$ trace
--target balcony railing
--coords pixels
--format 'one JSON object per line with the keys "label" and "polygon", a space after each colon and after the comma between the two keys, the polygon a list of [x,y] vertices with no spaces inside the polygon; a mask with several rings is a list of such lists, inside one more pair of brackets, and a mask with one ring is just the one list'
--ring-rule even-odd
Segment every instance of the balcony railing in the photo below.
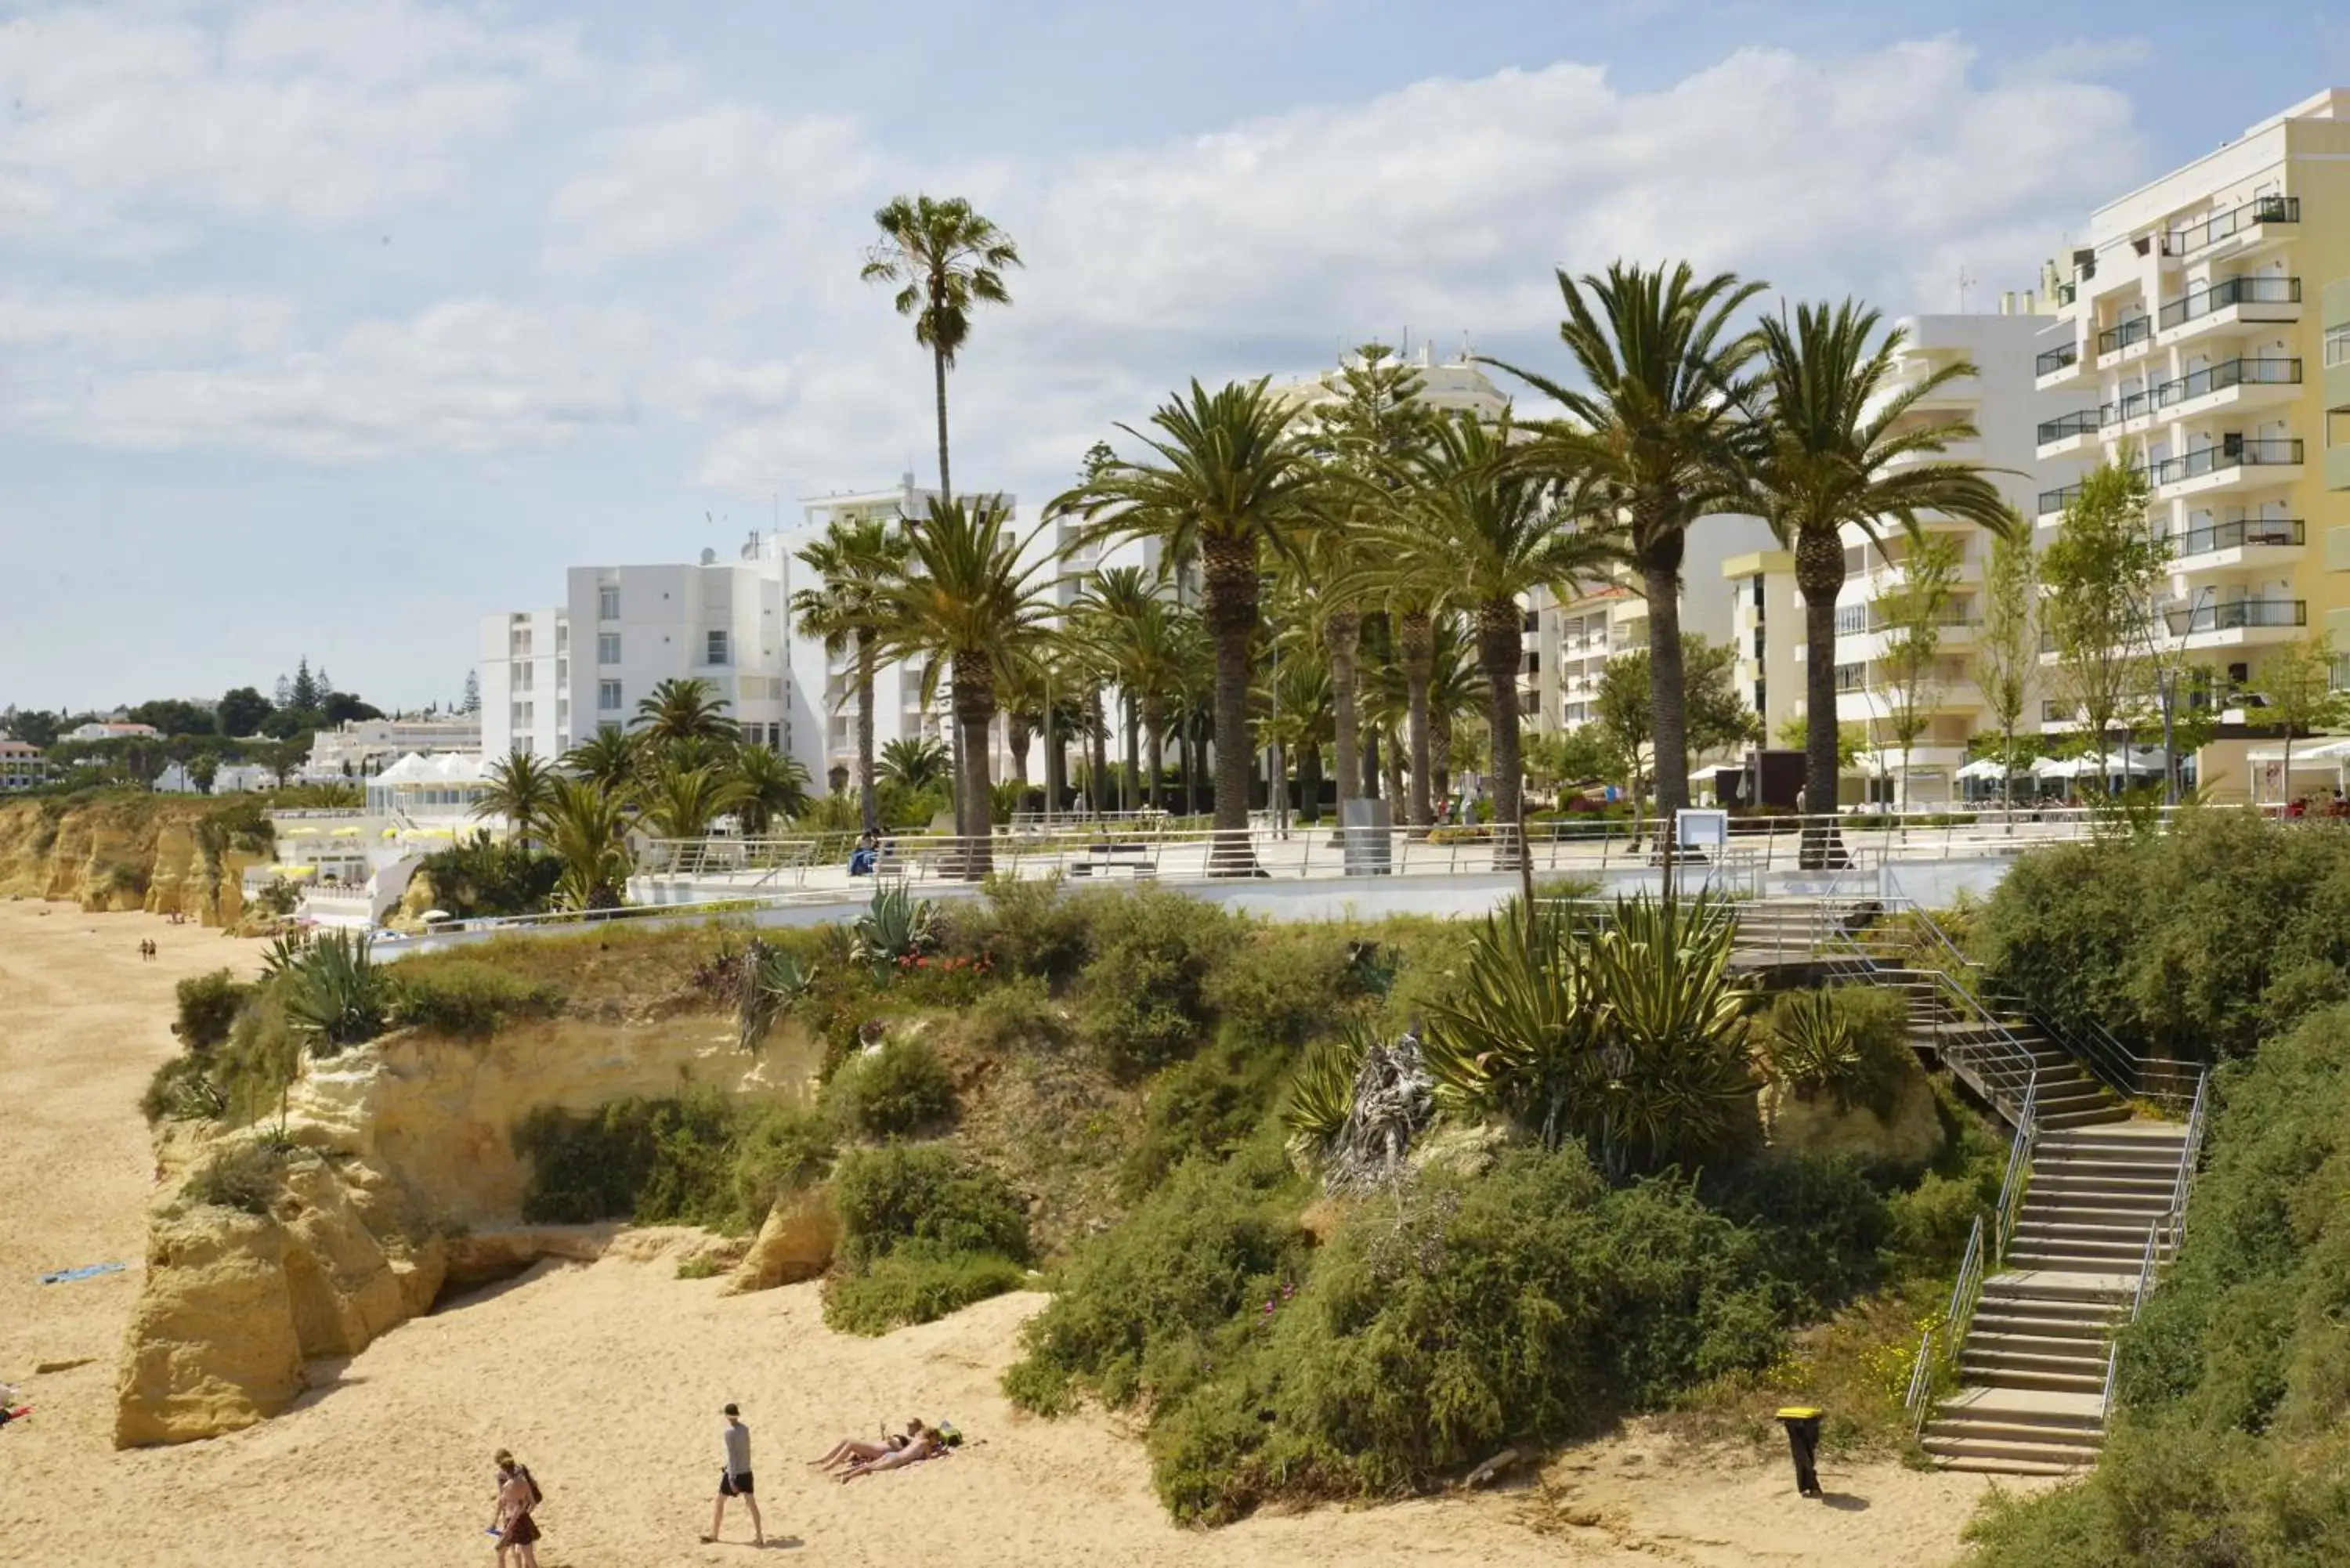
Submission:
{"label": "balcony railing", "polygon": [[2302,600],[2249,599],[2167,610],[2163,614],[2173,636],[2181,636],[2257,628],[2298,628],[2307,625],[2307,603]]}
{"label": "balcony railing", "polygon": [[2261,275],[2232,278],[2189,293],[2160,306],[2159,324],[2165,331],[2223,309],[2245,304],[2298,304],[2302,297],[2301,279]]}
{"label": "balcony railing", "polygon": [[2079,358],[2079,348],[2076,342],[2041,353],[2035,357],[2035,376],[2043,377],[2056,373],[2076,364]]}
{"label": "balcony railing", "polygon": [[2098,417],[2106,426],[2125,422],[2152,411],[2241,385],[2299,385],[2303,379],[2301,360],[2290,358],[2264,357],[2234,358],[2154,386],[2101,405]]}
{"label": "balcony railing", "polygon": [[2300,220],[2300,198],[2276,195],[2260,197],[2179,233],[2182,251],[2189,254],[2230,237],[2247,228],[2269,223],[2294,223]]}
{"label": "balcony railing", "polygon": [[2041,492],[2038,496],[2037,510],[2039,515],[2049,515],[2063,512],[2082,492],[2083,484],[2076,483],[2057,489]]}
{"label": "balcony railing", "polygon": [[[1887,616],[1876,605],[1857,605],[1839,607],[1835,615],[1835,632],[1837,636],[1870,634],[1900,628],[1908,623],[1899,618]],[[1981,625],[1980,620],[1970,604],[1944,607],[1932,616],[1932,624],[1943,628],[1962,628]]]}
{"label": "balcony railing", "polygon": [[2174,559],[2202,555],[2220,550],[2247,547],[2298,547],[2305,543],[2305,525],[2301,519],[2260,519],[2227,521],[2173,535]]}
{"label": "balcony railing", "polygon": [[2101,355],[2114,353],[2151,337],[2154,330],[2153,317],[2142,316],[2124,322],[2114,327],[2100,331],[2097,339],[2098,351]]}
{"label": "balcony railing", "polygon": [[2303,462],[2303,442],[2298,439],[2234,440],[2148,465],[2147,472],[2151,483],[2159,486],[2241,466],[2273,465],[2297,465]]}
{"label": "balcony railing", "polygon": [[2039,444],[2046,444],[2075,436],[2095,433],[2101,428],[2102,410],[2083,410],[2052,421],[2041,422],[2037,427],[2036,438]]}

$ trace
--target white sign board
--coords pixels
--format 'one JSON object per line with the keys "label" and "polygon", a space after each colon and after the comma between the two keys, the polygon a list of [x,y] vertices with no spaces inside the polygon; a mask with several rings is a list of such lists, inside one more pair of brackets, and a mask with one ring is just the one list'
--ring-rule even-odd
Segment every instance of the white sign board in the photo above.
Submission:
{"label": "white sign board", "polygon": [[1677,816],[1677,842],[1682,848],[1718,848],[1726,846],[1729,836],[1729,813],[1720,810],[1683,809]]}

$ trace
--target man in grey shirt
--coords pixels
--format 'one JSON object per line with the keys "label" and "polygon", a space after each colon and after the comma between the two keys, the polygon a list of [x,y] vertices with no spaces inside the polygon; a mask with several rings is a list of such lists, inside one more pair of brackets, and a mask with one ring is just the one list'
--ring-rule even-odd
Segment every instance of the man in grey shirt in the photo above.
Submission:
{"label": "man in grey shirt", "polygon": [[754,1545],[764,1546],[764,1526],[755,1499],[750,1451],[750,1435],[747,1428],[739,1418],[739,1407],[731,1401],[723,1407],[727,1423],[723,1429],[724,1464],[717,1492],[711,1532],[701,1538],[705,1543],[719,1540],[728,1498],[740,1496],[748,1509],[754,1523]]}

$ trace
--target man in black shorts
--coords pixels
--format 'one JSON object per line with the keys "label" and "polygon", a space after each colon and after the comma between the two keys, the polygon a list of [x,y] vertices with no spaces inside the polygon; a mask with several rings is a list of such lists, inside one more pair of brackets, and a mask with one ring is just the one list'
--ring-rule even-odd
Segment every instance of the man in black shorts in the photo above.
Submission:
{"label": "man in black shorts", "polygon": [[750,1435],[747,1428],[739,1418],[739,1406],[730,1402],[723,1409],[727,1421],[723,1432],[724,1463],[717,1492],[711,1532],[701,1538],[705,1543],[718,1541],[728,1498],[740,1497],[748,1508],[754,1523],[754,1545],[764,1546],[764,1526],[755,1499],[750,1452]]}

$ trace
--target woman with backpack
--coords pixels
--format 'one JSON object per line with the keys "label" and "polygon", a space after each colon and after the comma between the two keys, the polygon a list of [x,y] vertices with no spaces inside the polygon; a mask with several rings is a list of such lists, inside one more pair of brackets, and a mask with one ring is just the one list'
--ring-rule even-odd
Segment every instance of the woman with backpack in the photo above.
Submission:
{"label": "woman with backpack", "polygon": [[541,1533],[532,1515],[543,1495],[526,1466],[518,1465],[509,1450],[500,1449],[494,1457],[498,1478],[495,1521],[490,1531],[497,1536],[496,1558],[502,1568],[506,1568],[509,1551],[517,1552],[519,1568],[536,1568],[535,1545]]}

